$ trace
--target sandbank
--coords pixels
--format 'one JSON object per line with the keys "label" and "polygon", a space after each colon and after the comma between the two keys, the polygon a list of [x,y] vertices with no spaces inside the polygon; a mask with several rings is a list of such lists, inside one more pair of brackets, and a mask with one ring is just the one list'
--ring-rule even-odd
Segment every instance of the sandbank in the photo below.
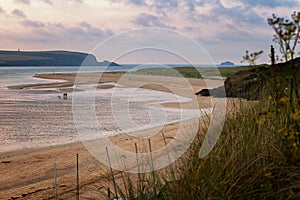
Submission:
{"label": "sandbank", "polygon": [[[1,173],[0,184],[0,199],[50,199],[54,197],[53,182],[53,166],[55,161],[57,166],[58,186],[59,199],[69,199],[75,197],[76,190],[75,157],[77,152],[79,154],[80,192],[81,199],[106,199],[107,187],[113,188],[111,184],[108,180],[108,168],[93,157],[81,142],[75,142],[75,143],[39,148],[19,150],[17,151],[0,153],[0,169]],[[104,73],[99,80],[100,83],[110,83],[112,82],[124,85],[127,87],[137,87],[166,92],[171,92],[176,91],[177,95],[189,97],[200,90],[206,87],[205,81],[198,79],[186,79],[190,85],[193,92],[186,90],[179,79],[174,77],[164,77],[137,75],[124,76],[122,73]],[[76,79],[76,74],[70,73],[62,74],[44,74],[36,75],[36,78],[65,80],[62,82],[55,82],[43,84],[38,84],[10,86],[9,89],[20,89],[29,88],[37,90],[40,89],[54,89],[60,92],[71,92],[75,89],[73,86]],[[134,145],[136,142],[141,149],[141,151],[147,147],[145,140],[128,135],[120,135],[109,138],[113,143],[129,151],[134,151]],[[178,129],[178,124],[170,124],[163,127],[162,131],[164,132],[168,142],[172,140]],[[210,97],[198,97],[196,98],[199,109],[211,107]],[[151,137],[151,140],[154,145],[153,149],[160,149],[164,144],[160,133]],[[176,108],[180,107],[189,108],[189,103],[183,104],[172,102],[163,104],[163,106]],[[92,76],[99,76],[99,74],[82,74],[81,84],[89,84]],[[108,84],[108,86],[103,86],[99,89],[107,89],[113,87]]]}

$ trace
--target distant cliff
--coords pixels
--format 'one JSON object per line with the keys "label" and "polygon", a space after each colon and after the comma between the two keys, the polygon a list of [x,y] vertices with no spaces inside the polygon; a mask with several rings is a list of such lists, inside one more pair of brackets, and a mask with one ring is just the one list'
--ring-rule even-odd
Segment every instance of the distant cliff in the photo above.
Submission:
{"label": "distant cliff", "polygon": [[60,51],[31,51],[33,52],[25,51],[0,51],[0,66],[80,66],[84,63],[85,66],[119,66],[117,63],[105,61],[99,63],[94,55],[80,52]]}

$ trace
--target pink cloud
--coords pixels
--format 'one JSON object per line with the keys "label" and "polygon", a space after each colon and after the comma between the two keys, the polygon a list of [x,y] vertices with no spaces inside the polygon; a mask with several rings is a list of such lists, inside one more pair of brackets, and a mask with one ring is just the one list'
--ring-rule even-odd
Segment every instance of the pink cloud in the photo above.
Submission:
{"label": "pink cloud", "polygon": [[14,9],[12,12],[12,16],[13,15],[20,18],[26,18],[26,16],[23,11],[18,9]]}

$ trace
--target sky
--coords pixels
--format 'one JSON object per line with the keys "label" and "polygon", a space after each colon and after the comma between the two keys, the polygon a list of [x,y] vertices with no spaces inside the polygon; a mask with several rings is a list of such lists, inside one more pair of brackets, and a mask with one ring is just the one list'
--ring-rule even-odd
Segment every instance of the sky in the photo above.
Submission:
{"label": "sky", "polygon": [[[300,0],[63,0],[0,0],[0,50],[15,50],[19,49],[23,51],[52,50],[64,50],[88,52],[93,53],[99,44],[111,37],[135,30],[147,27],[155,27],[173,30],[184,37],[190,38],[200,44],[206,51],[211,59],[216,63],[229,60],[239,64],[246,50],[252,52],[264,49],[264,53],[258,61],[260,63],[268,63],[270,45],[278,46],[272,41],[274,32],[267,23],[267,19],[274,13],[279,16],[289,18],[294,11],[299,11],[300,5]],[[122,63],[141,63],[148,62],[153,52],[146,50],[142,56],[138,54],[118,60]],[[158,42],[171,46],[174,41],[164,38],[169,37],[161,31],[161,34],[154,34],[151,39],[153,43]],[[115,59],[108,54],[119,48],[115,41],[114,46],[105,53],[96,55],[98,60],[104,60]],[[133,43],[143,42],[141,38],[133,36],[127,38],[126,47],[130,50]],[[161,54],[161,59],[168,63],[175,63],[180,61]],[[207,62],[206,58],[194,61],[201,63]],[[189,52],[189,47],[185,46],[184,51]]]}

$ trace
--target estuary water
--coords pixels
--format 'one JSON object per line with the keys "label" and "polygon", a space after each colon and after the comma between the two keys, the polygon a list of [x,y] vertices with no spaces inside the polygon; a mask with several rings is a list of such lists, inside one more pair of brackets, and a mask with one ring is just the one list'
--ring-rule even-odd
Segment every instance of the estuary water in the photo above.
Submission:
{"label": "estuary water", "polygon": [[[83,138],[89,139],[93,139],[140,130],[162,125],[200,116],[199,110],[187,110],[158,108],[149,105],[171,102],[187,102],[192,100],[190,99],[169,93],[139,88],[128,88],[118,84],[110,83],[113,87],[108,89],[88,90],[79,92],[83,97],[91,92],[95,92],[95,111],[98,122],[102,125],[94,131],[90,129],[88,120],[84,125],[89,135],[85,137],[78,134],[74,120],[73,112],[72,95],[69,95],[67,100],[57,97],[62,95],[56,88],[42,89],[24,89],[20,90],[8,89],[7,86],[21,84],[53,82],[58,80],[44,80],[31,77],[36,74],[47,73],[72,72],[77,72],[79,67],[0,67],[0,152],[12,151],[21,149],[42,147],[69,143],[79,141]],[[112,95],[119,102],[117,108],[130,107],[130,110],[125,114],[132,122],[124,124],[124,120],[118,121],[113,110],[111,99]],[[115,71],[124,71],[135,70],[137,65],[126,65],[124,66],[109,67],[109,69],[98,67],[88,67],[80,71],[92,72]],[[132,94],[128,103],[128,94]],[[145,69],[151,66],[144,66]]]}

